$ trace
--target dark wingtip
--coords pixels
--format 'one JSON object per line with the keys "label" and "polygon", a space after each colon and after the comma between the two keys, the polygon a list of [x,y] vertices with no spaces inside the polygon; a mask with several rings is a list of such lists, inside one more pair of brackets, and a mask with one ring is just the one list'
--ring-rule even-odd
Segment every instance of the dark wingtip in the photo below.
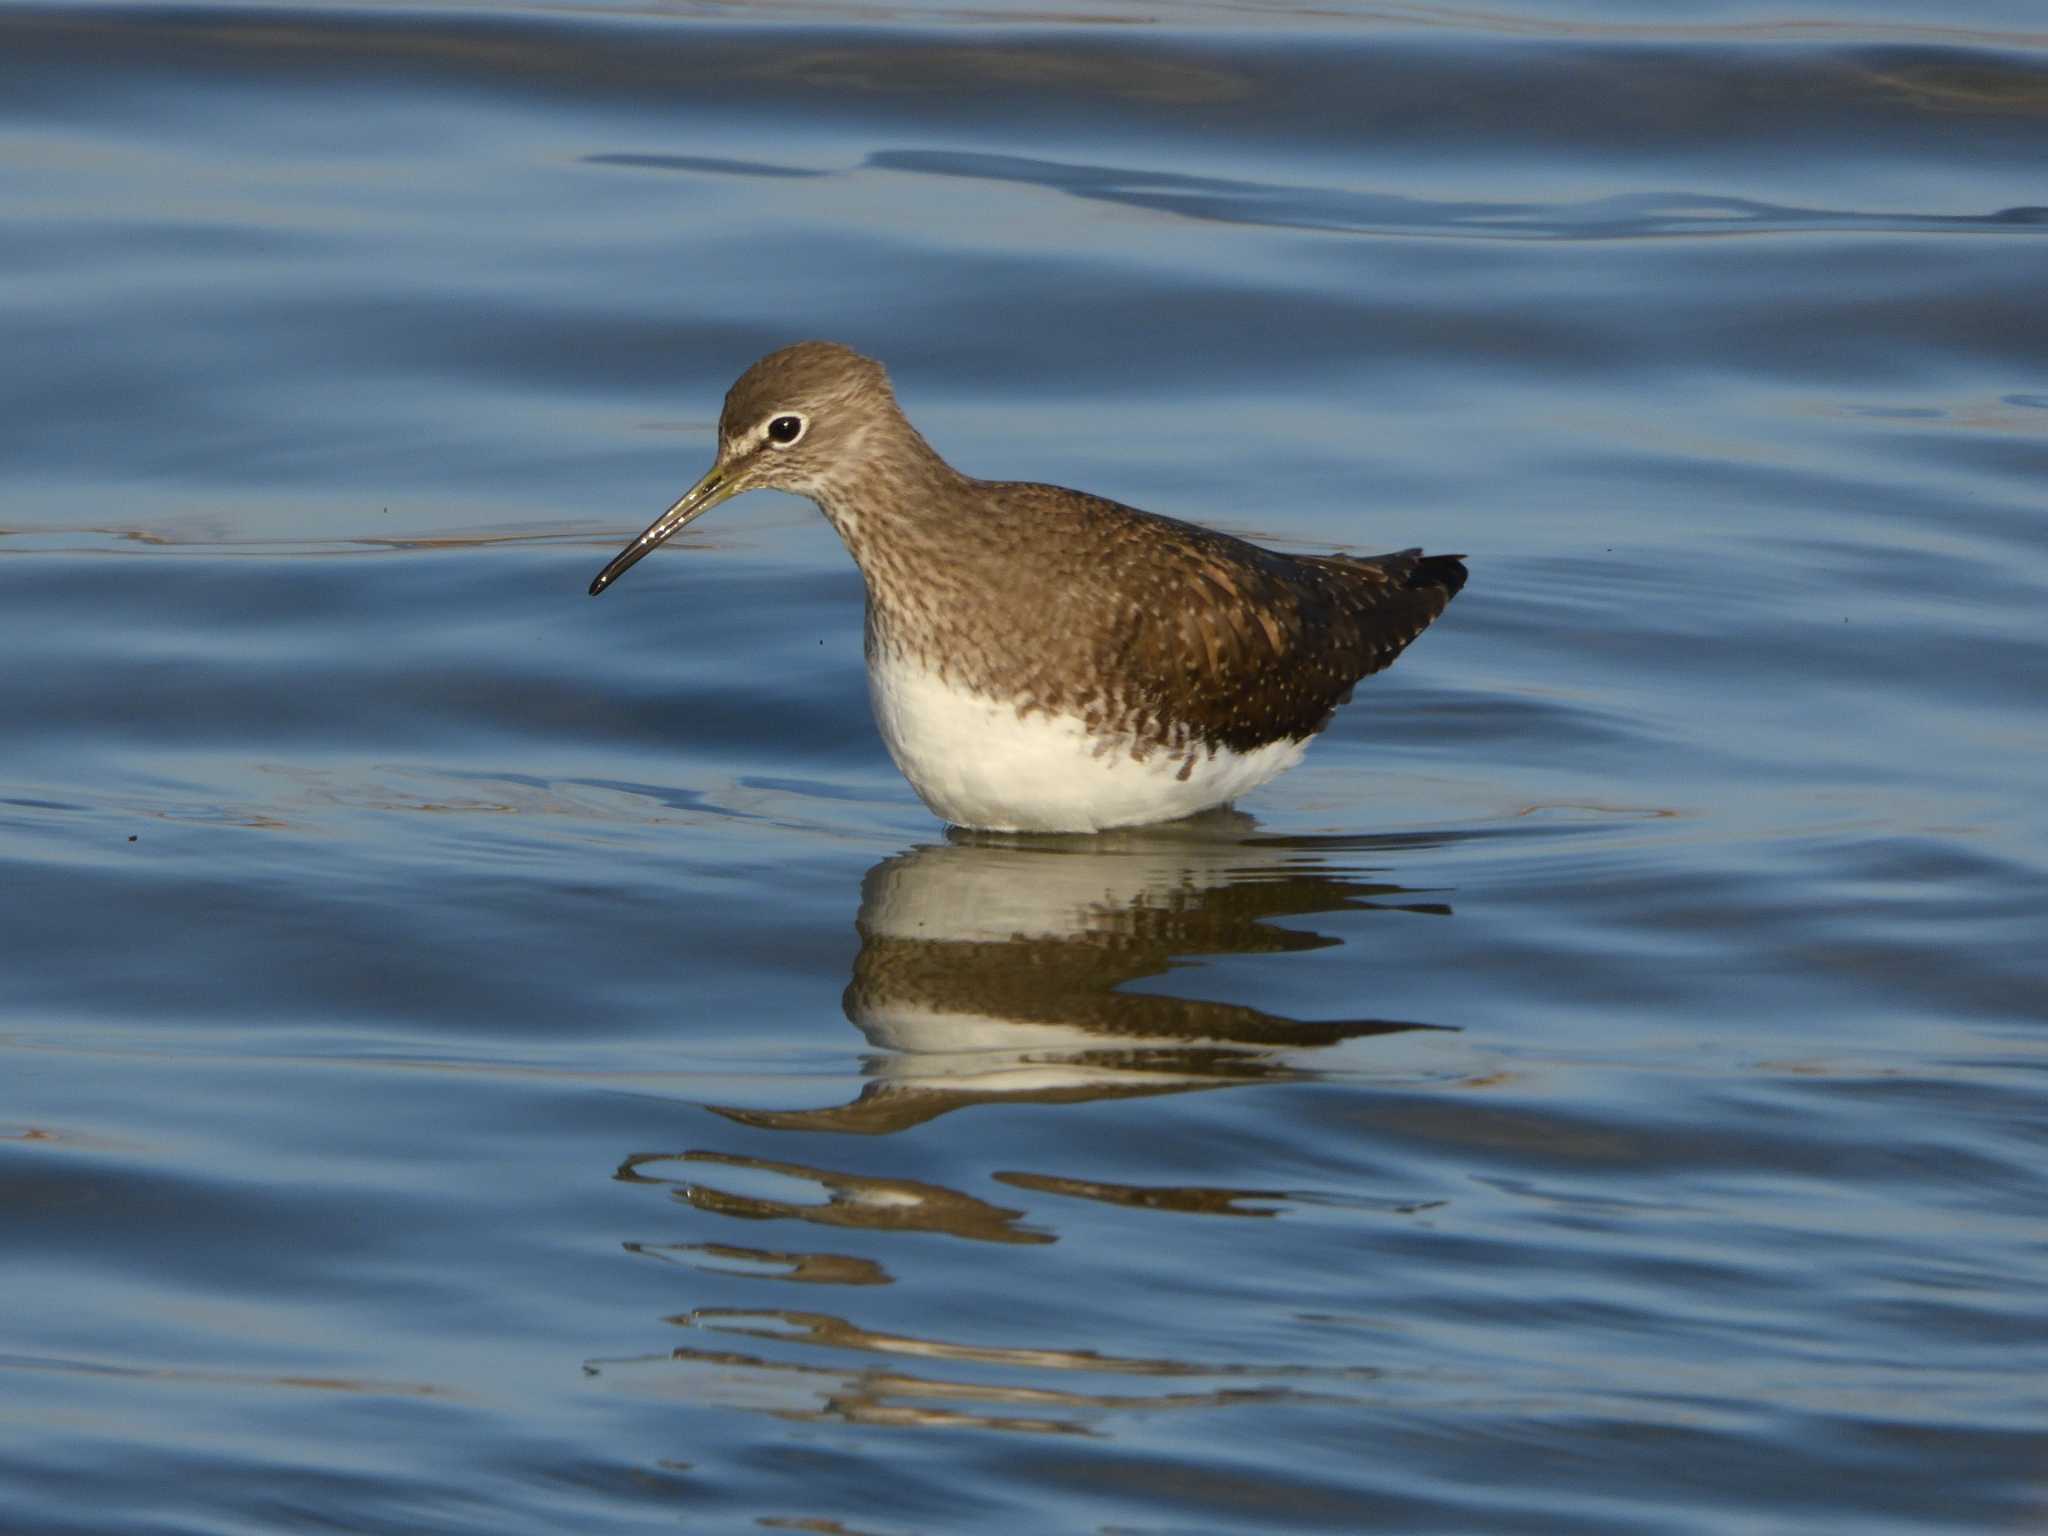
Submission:
{"label": "dark wingtip", "polygon": [[600,573],[591,583],[588,589],[588,595],[594,597],[600,595],[610,584],[606,574]]}
{"label": "dark wingtip", "polygon": [[1405,585],[1410,588],[1440,588],[1445,590],[1447,597],[1455,597],[1465,585],[1469,575],[1462,554],[1422,556],[1408,574]]}

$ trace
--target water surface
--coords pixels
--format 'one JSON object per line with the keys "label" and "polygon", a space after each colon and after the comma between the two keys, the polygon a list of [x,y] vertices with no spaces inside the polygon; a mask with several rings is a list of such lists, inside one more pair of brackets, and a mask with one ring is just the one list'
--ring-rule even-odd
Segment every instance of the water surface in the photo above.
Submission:
{"label": "water surface", "polygon": [[[21,1530],[1084,1532],[2026,1530],[2048,1520],[2048,1043],[2043,1014],[2044,486],[2048,486],[2048,34],[2031,2],[1694,6],[1685,25],[1625,3],[1136,9],[1078,1],[1034,7],[0,7],[0,656],[0,1205],[9,1239],[0,1352],[0,1501]],[[1301,768],[1219,817],[1099,839],[978,839],[939,828],[891,767],[866,714],[857,573],[807,505],[763,494],[718,510],[593,604],[590,575],[706,464],[721,391],[754,355],[814,334],[884,357],[912,418],[966,471],[1062,481],[1300,549],[1464,549],[1474,578],[1442,623],[1339,717]]]}

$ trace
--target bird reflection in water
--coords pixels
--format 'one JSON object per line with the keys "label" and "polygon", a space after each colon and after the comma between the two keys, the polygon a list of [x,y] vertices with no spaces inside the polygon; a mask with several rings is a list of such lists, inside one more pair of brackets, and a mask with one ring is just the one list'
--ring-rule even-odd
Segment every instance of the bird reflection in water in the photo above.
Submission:
{"label": "bird reflection in water", "polygon": [[[1250,818],[1226,812],[1175,826],[1077,839],[1003,839],[962,835],[885,860],[865,876],[856,923],[861,942],[843,1007],[875,1049],[853,1101],[810,1109],[711,1108],[757,1130],[877,1134],[902,1130],[974,1104],[1064,1104],[1312,1077],[1312,1055],[1353,1039],[1434,1027],[1373,1017],[1299,1021],[1248,1006],[1126,990],[1192,959],[1324,950],[1344,941],[1285,921],[1379,909],[1447,916],[1443,902],[1375,879],[1361,865],[1388,842],[1255,838]],[[588,1362],[593,1373],[631,1381],[631,1390],[764,1410],[787,1419],[1094,1436],[1110,1415],[1351,1394],[1372,1371],[1273,1362],[1185,1361],[1127,1356],[1046,1338],[996,1343],[874,1328],[824,1310],[700,1305],[664,1319],[700,1339],[651,1356]],[[1307,1198],[1302,1191],[1135,1185],[1049,1174],[989,1170],[1019,1201],[1016,1207],[925,1180],[710,1150],[636,1154],[617,1170],[620,1181],[659,1189],[702,1215],[828,1230],[867,1254],[744,1247],[730,1240],[627,1244],[634,1254],[733,1279],[863,1288],[896,1283],[895,1266],[930,1252],[905,1236],[935,1235],[1021,1254],[1059,1239],[1020,1207],[1045,1194],[1134,1209],[1259,1218]]]}
{"label": "bird reflection in water", "polygon": [[842,1003],[847,1016],[879,1050],[864,1065],[870,1079],[852,1104],[794,1110],[719,1109],[747,1125],[779,1129],[887,1134],[978,1102],[1070,1102],[1174,1092],[1309,1075],[1297,1056],[1353,1039],[1435,1027],[1379,1018],[1297,1020],[1244,1005],[1125,990],[1191,959],[1321,950],[1343,941],[1275,922],[1329,912],[1383,909],[1448,916],[1448,905],[1333,865],[1334,854],[1370,852],[1372,843],[1248,838],[1252,818],[1228,811],[1167,827],[1068,839],[1005,839],[955,834],[956,841],[913,849],[876,865],[863,880],[857,926],[862,944]]}

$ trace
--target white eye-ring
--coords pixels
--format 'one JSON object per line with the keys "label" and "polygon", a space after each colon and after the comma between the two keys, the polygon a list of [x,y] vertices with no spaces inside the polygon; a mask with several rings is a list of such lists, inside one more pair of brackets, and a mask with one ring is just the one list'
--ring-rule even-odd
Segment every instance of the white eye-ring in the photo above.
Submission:
{"label": "white eye-ring", "polygon": [[784,412],[771,417],[763,429],[764,437],[769,445],[777,447],[788,447],[800,440],[807,429],[807,419],[799,413]]}

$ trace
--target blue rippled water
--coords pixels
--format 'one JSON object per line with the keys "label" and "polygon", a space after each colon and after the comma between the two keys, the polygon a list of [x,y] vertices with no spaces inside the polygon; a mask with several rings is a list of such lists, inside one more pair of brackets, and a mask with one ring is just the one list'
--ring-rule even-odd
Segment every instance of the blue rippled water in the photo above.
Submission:
{"label": "blue rippled water", "polygon": [[[1323,6],[1036,6],[0,6],[0,1213],[0,1528],[30,1532],[1037,1532],[2008,1532],[2048,1521],[2048,830],[2040,813],[2048,646],[2048,30],[2035,0],[1654,6],[1599,0]],[[589,577],[707,463],[722,390],[761,351],[816,334],[885,358],[913,420],[964,470],[1064,482],[1299,549],[1464,549],[1472,585],[1396,669],[1369,682],[1296,772],[1202,823],[1096,839],[982,840],[940,829],[893,770],[866,713],[858,574],[811,508],[765,494],[719,509],[595,604]]]}

